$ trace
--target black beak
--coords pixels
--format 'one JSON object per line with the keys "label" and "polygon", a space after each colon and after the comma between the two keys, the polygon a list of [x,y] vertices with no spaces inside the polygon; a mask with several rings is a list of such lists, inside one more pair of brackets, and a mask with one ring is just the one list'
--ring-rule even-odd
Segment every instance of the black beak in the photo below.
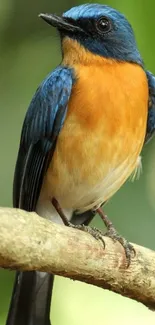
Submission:
{"label": "black beak", "polygon": [[54,27],[55,27],[59,30],[74,32],[81,32],[83,31],[80,27],[75,24],[68,21],[67,22],[67,18],[65,18],[58,16],[54,14],[44,14],[42,13],[38,15],[46,22]]}

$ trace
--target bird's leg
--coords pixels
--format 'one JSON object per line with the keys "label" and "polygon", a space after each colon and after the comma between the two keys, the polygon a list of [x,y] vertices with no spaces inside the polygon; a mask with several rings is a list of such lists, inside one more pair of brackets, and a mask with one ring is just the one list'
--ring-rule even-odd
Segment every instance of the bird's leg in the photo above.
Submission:
{"label": "bird's leg", "polygon": [[102,242],[105,249],[105,243],[103,237],[104,234],[98,229],[95,227],[90,227],[83,224],[79,225],[75,225],[68,220],[63,211],[58,201],[54,198],[53,197],[52,201],[51,201],[56,210],[63,222],[66,226],[74,228],[87,232],[92,235],[95,239],[99,240],[99,238]]}
{"label": "bird's leg", "polygon": [[131,260],[132,255],[133,257],[133,252],[135,256],[135,250],[133,246],[124,238],[120,235],[114,227],[112,223],[107,216],[106,216],[101,208],[96,209],[96,211],[100,216],[104,223],[107,229],[107,232],[103,235],[111,238],[115,241],[118,241],[123,247],[124,248],[127,261],[127,267],[129,267]]}
{"label": "bird's leg", "polygon": [[60,205],[59,206],[59,202],[54,198],[52,198],[52,203],[57,212],[62,220],[64,224],[64,225],[69,226],[70,226],[70,223],[63,211]]}

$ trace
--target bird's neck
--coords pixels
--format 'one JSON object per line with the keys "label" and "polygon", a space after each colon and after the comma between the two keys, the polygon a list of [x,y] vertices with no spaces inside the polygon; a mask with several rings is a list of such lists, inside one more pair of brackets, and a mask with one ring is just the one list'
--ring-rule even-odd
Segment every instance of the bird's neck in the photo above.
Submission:
{"label": "bird's neck", "polygon": [[102,66],[106,64],[113,64],[115,60],[113,59],[108,59],[98,55],[92,53],[86,49],[79,43],[75,40],[68,38],[70,37],[65,37],[62,41],[62,45],[63,59],[62,64],[66,66],[73,66],[81,64],[86,66],[95,65],[100,65]]}

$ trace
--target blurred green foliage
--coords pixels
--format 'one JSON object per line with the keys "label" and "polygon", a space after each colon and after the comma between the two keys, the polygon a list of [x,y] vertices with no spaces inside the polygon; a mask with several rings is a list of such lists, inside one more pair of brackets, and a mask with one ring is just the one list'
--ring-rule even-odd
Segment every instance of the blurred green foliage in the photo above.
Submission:
{"label": "blurred green foliage", "polygon": [[[37,15],[41,12],[52,12],[59,13],[83,2],[70,0],[59,0],[55,2],[47,0],[28,0],[24,2],[20,0],[0,0],[0,146],[1,152],[0,167],[0,206],[12,206],[12,182],[15,163],[19,142],[21,126],[26,110],[34,92],[38,85],[49,71],[53,69],[61,61],[60,46],[58,36],[55,30],[51,28],[38,19]],[[82,325],[87,324],[91,325],[114,324],[124,325],[133,324],[155,324],[155,315],[140,304],[112,293],[80,283],[57,277],[55,284],[52,308],[52,315],[53,325]],[[106,207],[106,211],[120,232],[131,241],[155,249],[154,231],[155,227],[155,201],[154,197],[155,189],[155,171],[154,167],[155,157],[155,140],[147,145],[142,154],[143,170],[140,180],[133,183],[128,181],[109,203]],[[154,61],[155,51],[154,33],[155,29],[154,15],[155,7],[155,0],[132,0],[128,1],[118,0],[107,0],[106,4],[113,6],[124,13],[130,21],[135,31],[138,45],[147,67],[155,73],[155,65]],[[12,288],[14,273],[1,270],[0,275],[0,325],[4,325]],[[93,223],[99,227],[103,226],[97,216]]]}

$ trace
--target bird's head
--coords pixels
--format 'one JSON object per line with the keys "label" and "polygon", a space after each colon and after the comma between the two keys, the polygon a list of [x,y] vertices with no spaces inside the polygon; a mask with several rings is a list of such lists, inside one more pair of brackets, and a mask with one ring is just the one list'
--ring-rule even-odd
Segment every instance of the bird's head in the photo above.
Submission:
{"label": "bird's head", "polygon": [[85,54],[93,54],[104,58],[108,58],[120,61],[134,62],[142,65],[142,60],[139,51],[138,51],[134,35],[133,30],[130,24],[123,14],[116,10],[108,6],[99,4],[84,4],[70,9],[61,16],[58,16],[54,14],[40,14],[40,17],[44,19],[49,24],[57,28],[61,35],[63,52],[68,51],[66,52],[72,51],[74,46],[75,54],[79,51],[85,51]]}

